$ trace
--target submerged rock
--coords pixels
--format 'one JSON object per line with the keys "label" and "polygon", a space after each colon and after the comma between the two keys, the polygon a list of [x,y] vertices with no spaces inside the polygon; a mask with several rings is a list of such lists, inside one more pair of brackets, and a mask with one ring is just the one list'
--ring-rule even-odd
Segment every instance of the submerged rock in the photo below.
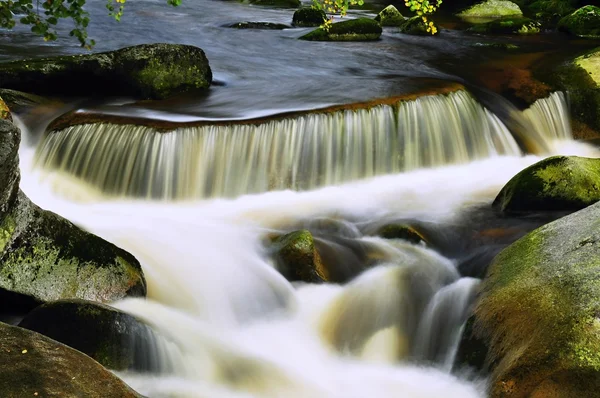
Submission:
{"label": "submerged rock", "polygon": [[402,239],[417,244],[422,242],[426,243],[426,240],[421,233],[420,233],[414,228],[408,225],[400,224],[390,224],[382,227],[377,231],[377,235],[383,238],[388,239]]}
{"label": "submerged rock", "polygon": [[404,23],[405,19],[398,9],[394,5],[389,5],[381,11],[378,14],[374,19],[379,22],[383,26],[396,26],[398,27]]}
{"label": "submerged rock", "polygon": [[138,394],[112,373],[104,368],[98,363],[84,354],[40,334],[21,328],[0,323],[0,346],[2,350],[0,357],[0,396],[8,398],[35,397],[97,397],[142,398]]}
{"label": "submerged rock", "polygon": [[271,254],[275,260],[277,269],[284,277],[290,281],[302,281],[312,283],[316,283],[328,280],[327,271],[323,265],[319,254],[315,247],[315,243],[312,234],[307,230],[300,230],[280,236],[273,240],[269,248]]}
{"label": "submerged rock", "polygon": [[520,17],[513,18],[511,17],[500,19],[485,23],[475,25],[467,30],[471,32],[489,34],[510,34],[527,35],[540,33],[541,24],[528,18]]}
{"label": "submerged rock", "polygon": [[105,305],[83,300],[61,300],[42,305],[33,310],[20,322],[19,326],[42,334],[84,353],[109,369],[118,370],[154,371],[160,367],[158,361],[153,357],[154,341],[151,329],[132,316]]}
{"label": "submerged rock", "polygon": [[42,302],[66,298],[79,298],[103,302],[116,300],[128,296],[146,296],[146,285],[140,264],[132,255],[108,242],[77,227],[70,222],[51,212],[43,210],[31,202],[19,189],[18,149],[20,138],[19,130],[10,122],[0,120],[0,289],[31,297]]}
{"label": "submerged rock", "polygon": [[291,28],[290,26],[283,24],[274,23],[268,22],[239,22],[227,26],[227,27],[241,29],[246,29],[269,30],[281,30]]}
{"label": "submerged rock", "polygon": [[589,5],[587,5],[575,11],[569,15],[564,17],[559,21],[558,26],[559,30],[579,37],[600,38],[600,7]]}
{"label": "submerged rock", "polygon": [[164,44],[145,44],[110,52],[39,59],[31,59],[0,63],[0,87],[40,94],[58,92],[68,95],[126,95],[139,98],[160,99],[192,90],[208,88],[212,80],[212,73],[205,55],[201,49],[186,45]]}
{"label": "submerged rock", "polygon": [[497,18],[523,16],[523,14],[519,6],[511,1],[503,0],[488,0],[477,4],[457,14],[461,18],[468,20],[480,18]]}
{"label": "submerged rock", "polygon": [[287,8],[296,8],[300,6],[302,1],[298,0],[250,0],[248,1],[252,4],[266,6],[278,7]]}
{"label": "submerged rock", "polygon": [[439,33],[438,29],[432,21],[424,21],[422,17],[416,16],[405,21],[400,27],[400,32],[413,35],[434,35]]}
{"label": "submerged rock", "polygon": [[304,7],[295,11],[293,15],[292,24],[298,27],[315,27],[320,26],[328,19],[324,11],[311,7]]}
{"label": "submerged rock", "polygon": [[502,189],[494,201],[493,206],[504,212],[510,213],[544,211],[570,211],[582,209],[600,200],[600,159],[594,159],[572,156],[553,156],[532,165],[523,170],[513,177]]}
{"label": "submerged rock", "polygon": [[[535,230],[503,250],[492,263],[481,287],[481,292],[474,309],[472,337],[486,347],[469,354],[476,362],[487,349],[485,363],[491,374],[491,397],[596,397],[600,388],[600,300],[600,211],[599,203]],[[462,344],[469,344],[468,337]]]}
{"label": "submerged rock", "polygon": [[349,20],[332,24],[328,29],[324,28],[319,28],[299,38],[302,40],[317,41],[367,41],[380,39],[379,38],[382,32],[381,26],[374,20],[367,18],[359,18],[357,19]]}

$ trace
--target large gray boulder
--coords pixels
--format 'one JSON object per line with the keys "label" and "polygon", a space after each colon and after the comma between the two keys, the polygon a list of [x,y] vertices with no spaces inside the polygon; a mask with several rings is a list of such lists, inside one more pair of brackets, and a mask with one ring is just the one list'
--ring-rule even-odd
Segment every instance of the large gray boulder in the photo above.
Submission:
{"label": "large gray boulder", "polygon": [[[146,284],[139,262],[129,253],[94,235],[82,230],[54,213],[42,209],[31,202],[19,188],[18,148],[20,140],[20,131],[12,123],[0,119],[0,290],[15,293],[42,302],[68,298],[77,298],[103,302],[113,301],[129,296],[146,296]],[[17,303],[3,302],[0,306],[0,312]]]}
{"label": "large gray boulder", "polygon": [[31,59],[0,63],[0,87],[39,94],[64,94],[92,96],[97,95],[126,95],[138,98],[159,99],[166,98],[176,94],[209,87],[212,80],[212,74],[207,58],[201,49],[193,46],[169,44],[145,44],[109,52],[38,59]]}
{"label": "large gray boulder", "polygon": [[114,397],[123,398],[140,398],[142,397],[112,373],[104,368],[98,363],[81,352],[66,346],[42,335],[25,329],[0,323],[0,396],[4,398],[44,397],[51,398],[77,397],[96,398]]}

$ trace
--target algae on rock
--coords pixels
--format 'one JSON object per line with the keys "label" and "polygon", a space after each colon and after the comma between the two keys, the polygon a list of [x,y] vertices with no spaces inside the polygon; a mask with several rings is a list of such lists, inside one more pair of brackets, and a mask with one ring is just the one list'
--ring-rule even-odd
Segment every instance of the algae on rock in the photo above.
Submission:
{"label": "algae on rock", "polygon": [[510,34],[527,35],[540,33],[541,24],[528,18],[520,17],[507,17],[480,24],[475,25],[468,29],[469,32],[488,34]]}
{"label": "algae on rock", "polygon": [[579,37],[600,38],[600,7],[589,5],[587,5],[562,18],[557,25],[559,30]]}
{"label": "algae on rock", "polygon": [[389,5],[381,11],[380,11],[374,19],[379,22],[383,26],[394,26],[398,27],[404,23],[405,19],[398,9],[394,5]]}
{"label": "algae on rock", "polygon": [[328,19],[324,11],[311,7],[304,7],[295,11],[293,15],[292,24],[298,27],[317,27],[322,25]]}
{"label": "algae on rock", "polygon": [[581,209],[600,200],[600,159],[593,159],[574,156],[553,156],[536,163],[523,170],[513,177],[502,189],[494,201],[493,206],[504,212],[511,213],[545,211],[572,211]]}
{"label": "algae on rock", "polygon": [[519,6],[511,1],[505,0],[487,0],[480,3],[476,4],[465,10],[457,14],[460,17],[469,21],[480,18],[492,18],[515,17],[522,16],[523,14]]}
{"label": "algae on rock", "polygon": [[316,248],[312,234],[307,230],[299,230],[277,237],[270,245],[269,250],[275,260],[277,269],[284,277],[290,281],[302,281],[312,283],[316,283],[328,280],[328,273],[322,263],[321,258]]}
{"label": "algae on rock", "polygon": [[323,28],[319,28],[299,38],[300,40],[319,41],[364,41],[377,40],[381,35],[382,29],[378,22],[368,18],[359,18],[357,19],[349,20],[332,24],[328,29]]}

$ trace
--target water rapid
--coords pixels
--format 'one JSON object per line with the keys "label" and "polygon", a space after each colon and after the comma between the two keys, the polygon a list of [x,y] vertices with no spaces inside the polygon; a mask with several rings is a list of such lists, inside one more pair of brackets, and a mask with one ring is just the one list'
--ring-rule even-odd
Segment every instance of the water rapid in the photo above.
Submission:
{"label": "water rapid", "polygon": [[[166,365],[160,373],[123,373],[119,375],[142,394],[151,397],[200,397],[221,398],[274,397],[449,397],[464,398],[484,396],[485,380],[466,381],[450,373],[458,340],[480,281],[460,274],[456,258],[445,256],[424,244],[372,236],[373,226],[396,219],[425,223],[437,231],[449,231],[472,217],[476,210],[488,206],[506,180],[545,154],[522,156],[512,137],[497,119],[462,91],[445,97],[430,97],[409,103],[336,114],[317,114],[255,126],[202,127],[161,134],[133,126],[78,126],[51,134],[38,146],[36,164],[34,148],[21,147],[22,188],[32,200],[133,253],[142,264],[148,285],[148,299],[129,299],[113,304],[149,323],[158,336],[155,355]],[[299,227],[309,228],[323,248],[332,252],[340,282],[319,285],[290,283],[276,272],[264,243],[265,235],[288,232]],[[597,150],[570,140],[570,134],[550,106],[564,107],[564,97],[557,95],[530,109],[527,117],[554,150],[599,157]],[[124,197],[128,195],[196,199],[185,202],[152,201]],[[48,173],[48,167],[35,168],[53,163],[61,172]],[[468,238],[465,234],[453,237],[455,245]],[[197,200],[209,196],[234,196],[238,197]],[[153,182],[142,187],[144,178]]]}

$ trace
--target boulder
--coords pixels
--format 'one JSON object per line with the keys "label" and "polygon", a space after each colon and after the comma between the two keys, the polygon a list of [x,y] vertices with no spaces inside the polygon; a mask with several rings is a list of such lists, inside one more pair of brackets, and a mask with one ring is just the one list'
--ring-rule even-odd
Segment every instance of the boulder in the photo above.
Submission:
{"label": "boulder", "polygon": [[359,18],[336,23],[335,23],[327,28],[318,28],[299,38],[302,40],[317,41],[367,41],[380,39],[379,38],[382,32],[382,29],[378,22],[368,18]]}
{"label": "boulder", "polygon": [[374,19],[379,22],[383,26],[393,26],[398,27],[404,23],[405,19],[398,9],[394,5],[389,5],[381,11],[378,14]]}
{"label": "boulder", "polygon": [[[112,301],[129,296],[146,296],[146,284],[139,262],[129,253],[98,237],[80,229],[70,222],[51,212],[43,210],[31,202],[19,189],[18,149],[21,132],[11,123],[0,119],[0,289],[26,296],[42,302],[66,298],[79,298],[102,302]],[[3,303],[0,307],[10,306],[15,303]]]}
{"label": "boulder", "polygon": [[471,32],[486,34],[510,34],[527,35],[540,33],[541,24],[526,17],[507,17],[480,24],[476,24],[467,30]]}
{"label": "boulder", "polygon": [[185,92],[209,87],[212,80],[212,73],[203,51],[196,47],[185,45],[163,44],[145,44],[110,52],[50,58],[21,60],[4,63],[0,63],[0,87],[40,94],[50,94],[59,92],[64,95],[105,96],[125,95],[145,99],[161,99]]}
{"label": "boulder", "polygon": [[86,354],[107,368],[114,370],[155,371],[159,369],[160,365],[154,358],[154,337],[150,328],[130,315],[105,305],[83,300],[59,300],[39,306],[31,312],[20,322],[18,326],[37,332]]}
{"label": "boulder", "polygon": [[140,398],[142,397],[112,373],[84,354],[40,334],[21,328],[0,323],[0,346],[2,350],[0,357],[0,396],[7,398],[38,397],[76,397],[99,398],[109,397],[130,398]]}
{"label": "boulder", "polygon": [[465,10],[457,14],[460,17],[469,21],[474,20],[475,23],[477,19],[501,18],[508,17],[518,17],[524,15],[518,5],[510,1],[504,0],[487,0],[480,3],[476,4]]}
{"label": "boulder", "polygon": [[589,5],[587,5],[562,18],[557,25],[559,30],[579,37],[592,38],[600,38],[600,7]]}
{"label": "boulder", "polygon": [[315,243],[312,234],[307,230],[299,230],[274,238],[269,246],[269,251],[272,257],[275,261],[276,267],[283,276],[290,281],[300,281],[312,283],[322,282],[328,280],[328,275],[327,271],[323,265],[319,254],[315,247]]}
{"label": "boulder", "polygon": [[600,389],[600,285],[600,204],[596,204],[538,228],[503,250],[493,261],[482,283],[480,294],[476,302],[472,319],[472,334],[466,335],[459,350],[468,353],[462,357],[477,362],[485,356],[485,366],[490,374],[490,397],[555,397],[568,398],[597,396]]}
{"label": "boulder", "polygon": [[422,17],[418,16],[407,19],[400,27],[400,30],[402,33],[414,35],[428,35],[426,36],[434,35],[439,33],[439,31],[435,24],[431,21],[424,21]]}
{"label": "boulder", "polygon": [[591,205],[600,200],[600,159],[593,159],[574,156],[553,156],[536,163],[523,170],[513,177],[502,189],[494,201],[492,206],[503,212],[512,213],[546,211],[575,211]]}
{"label": "boulder", "polygon": [[579,3],[584,3],[585,0],[520,0],[519,2],[524,4],[522,5],[527,14],[544,25],[550,27],[555,27],[561,18],[575,11]]}
{"label": "boulder", "polygon": [[317,27],[322,25],[327,19],[326,13],[322,10],[311,7],[304,7],[295,11],[293,15],[292,24],[298,27]]}
{"label": "boulder", "polygon": [[253,22],[247,21],[249,22],[240,22],[229,25],[226,26],[230,28],[243,29],[269,30],[281,30],[290,28],[292,27],[284,24],[265,22]]}

